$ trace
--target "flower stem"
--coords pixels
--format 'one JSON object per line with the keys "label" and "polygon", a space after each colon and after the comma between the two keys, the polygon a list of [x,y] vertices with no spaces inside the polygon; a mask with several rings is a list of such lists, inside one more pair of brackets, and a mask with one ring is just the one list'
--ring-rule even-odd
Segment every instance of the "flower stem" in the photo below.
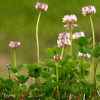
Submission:
{"label": "flower stem", "polygon": [[13,68],[16,68],[17,64],[16,63],[16,51],[15,47],[12,51],[12,62]]}
{"label": "flower stem", "polygon": [[39,28],[38,30],[39,26],[39,23],[41,15],[41,11],[38,16],[37,22],[36,25],[36,40],[37,52],[37,61],[39,64],[39,41],[38,36],[38,32]]}
{"label": "flower stem", "polygon": [[95,43],[96,45],[95,41],[95,37],[94,26],[92,16],[90,16],[90,20],[92,33],[93,45],[93,49],[95,49]]}
{"label": "flower stem", "polygon": [[60,96],[59,89],[59,75],[58,64],[56,62],[56,76],[57,88],[57,93],[58,99],[56,100],[60,100]]}
{"label": "flower stem", "polygon": [[[92,57],[92,67],[90,69],[90,76],[91,74],[90,78],[93,78],[92,81],[93,79],[94,86],[96,90],[96,64],[95,59],[96,58]],[[90,21],[92,34],[92,45],[93,51],[95,48],[95,43],[96,45],[95,37],[94,26],[92,16],[90,16]],[[93,74],[93,77],[92,76]]]}
{"label": "flower stem", "polygon": [[63,59],[64,50],[64,46],[61,51],[61,56]]}

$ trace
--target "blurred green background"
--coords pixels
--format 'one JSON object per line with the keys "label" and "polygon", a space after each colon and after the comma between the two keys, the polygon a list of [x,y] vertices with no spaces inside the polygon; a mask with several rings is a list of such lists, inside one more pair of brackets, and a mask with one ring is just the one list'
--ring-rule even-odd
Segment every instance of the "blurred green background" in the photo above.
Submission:
{"label": "blurred green background", "polygon": [[[10,57],[9,53],[10,51],[8,47],[8,44],[10,40],[17,40],[22,42],[22,46],[21,48],[17,50],[17,58],[19,63],[32,63],[34,58],[34,62],[35,62],[36,56],[35,34],[35,26],[38,13],[34,8],[34,6],[37,0],[0,0],[0,63],[3,64],[11,62],[9,60]],[[78,17],[79,31],[83,31],[87,33],[87,36],[90,32],[90,29],[88,17],[83,17],[81,14],[81,7],[85,6],[86,5],[91,4],[90,1],[92,0],[39,0],[42,1],[47,2],[49,6],[48,12],[42,14],[42,15],[39,26],[39,34],[40,48],[41,48],[40,52],[41,58],[45,58],[46,56],[46,50],[47,48],[51,48],[56,46],[56,41],[58,33],[63,31],[65,30],[63,26],[62,19],[62,17],[66,14],[76,14]],[[94,19],[95,25],[96,40],[99,41],[100,36],[99,31],[100,33],[99,23],[100,25],[100,12],[99,14],[100,6],[100,1],[98,0],[94,0],[92,3],[96,6],[97,10],[97,12]]]}

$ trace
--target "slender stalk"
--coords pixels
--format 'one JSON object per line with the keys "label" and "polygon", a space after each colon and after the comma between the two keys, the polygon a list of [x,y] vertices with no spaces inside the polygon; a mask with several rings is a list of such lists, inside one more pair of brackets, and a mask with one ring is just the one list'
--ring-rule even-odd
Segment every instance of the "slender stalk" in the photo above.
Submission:
{"label": "slender stalk", "polygon": [[38,16],[37,22],[36,25],[36,40],[37,52],[37,61],[39,64],[39,55],[40,57],[39,52],[39,40],[38,36],[39,24],[40,19],[41,15],[41,11]]}
{"label": "slender stalk", "polygon": [[13,68],[16,68],[17,64],[16,63],[16,49],[14,47],[12,50],[12,62]]}
{"label": "slender stalk", "polygon": [[61,57],[63,57],[64,51],[64,46],[61,51]]}
{"label": "slender stalk", "polygon": [[[94,57],[92,57],[92,65],[90,69],[90,75],[92,75],[90,77],[93,80],[93,83],[94,83],[94,93],[96,91],[96,61]],[[94,24],[93,24],[93,19],[92,19],[92,16],[90,16],[91,31],[92,31],[92,47],[93,47],[93,51],[95,49],[96,41],[95,40]],[[93,77],[92,77],[93,76]],[[93,78],[93,79],[92,78]]]}
{"label": "slender stalk", "polygon": [[57,97],[58,96],[57,100],[60,100],[60,96],[59,89],[59,83],[58,85],[59,81],[59,75],[58,64],[56,62],[56,75],[57,87],[57,95],[58,93]]}
{"label": "slender stalk", "polygon": [[95,43],[96,45],[95,41],[95,37],[94,26],[92,16],[90,16],[90,20],[92,33],[93,45],[93,49],[95,49]]}

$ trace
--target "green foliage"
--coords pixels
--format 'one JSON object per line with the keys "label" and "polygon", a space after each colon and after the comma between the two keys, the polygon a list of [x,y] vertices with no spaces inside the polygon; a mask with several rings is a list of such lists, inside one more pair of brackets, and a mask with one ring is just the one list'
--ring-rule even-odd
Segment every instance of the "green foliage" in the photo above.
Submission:
{"label": "green foliage", "polygon": [[40,76],[41,69],[40,65],[34,64],[30,65],[27,65],[29,76],[34,77],[36,78]]}
{"label": "green foliage", "polygon": [[[4,79],[0,78],[0,97],[3,98],[8,98],[12,97],[17,99],[22,97],[23,95],[23,98],[26,98],[26,100],[39,100],[37,99],[44,100],[48,100],[52,98],[52,99],[56,100],[57,98],[57,86],[59,86],[60,96],[61,100],[66,100],[66,98],[68,98],[70,94],[72,94],[72,98],[76,100],[77,96],[81,95],[83,97],[84,93],[86,97],[86,100],[88,100],[93,90],[93,85],[89,83],[86,81],[86,77],[88,74],[88,69],[90,65],[89,64],[87,60],[83,59],[77,59],[73,58],[70,56],[66,55],[63,59],[62,61],[56,62],[51,59],[49,59],[44,62],[40,64],[26,64],[20,65],[17,70],[18,70],[17,73],[12,74],[15,75],[16,79],[17,80],[9,79]],[[27,69],[28,74],[26,75],[20,74],[20,71],[22,67]],[[56,82],[56,66],[58,66],[59,79],[59,83]],[[32,81],[31,83],[28,83],[28,79],[29,81],[31,77]]]}
{"label": "green foliage", "polygon": [[97,74],[96,77],[97,81],[100,81],[100,74]]}
{"label": "green foliage", "polygon": [[22,75],[18,75],[17,77],[19,82],[23,84],[24,83],[28,80],[28,76]]}
{"label": "green foliage", "polygon": [[60,54],[61,48],[56,48],[58,47],[54,48],[48,48],[47,51],[48,57],[50,57],[50,58],[54,56],[55,55]]}
{"label": "green foliage", "polygon": [[100,44],[99,42],[96,46],[96,47],[93,51],[93,53],[94,57],[99,58],[100,58]]}
{"label": "green foliage", "polygon": [[88,46],[89,42],[89,39],[86,37],[82,37],[77,40],[79,46],[83,47],[84,45],[85,47]]}

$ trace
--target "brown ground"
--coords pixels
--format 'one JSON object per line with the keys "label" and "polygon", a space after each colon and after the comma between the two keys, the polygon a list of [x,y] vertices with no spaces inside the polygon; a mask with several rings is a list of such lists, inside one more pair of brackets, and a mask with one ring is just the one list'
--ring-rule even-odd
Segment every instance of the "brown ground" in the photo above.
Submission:
{"label": "brown ground", "polygon": [[9,63],[8,57],[5,55],[0,55],[0,76],[5,75],[7,75],[7,69],[5,65]]}

